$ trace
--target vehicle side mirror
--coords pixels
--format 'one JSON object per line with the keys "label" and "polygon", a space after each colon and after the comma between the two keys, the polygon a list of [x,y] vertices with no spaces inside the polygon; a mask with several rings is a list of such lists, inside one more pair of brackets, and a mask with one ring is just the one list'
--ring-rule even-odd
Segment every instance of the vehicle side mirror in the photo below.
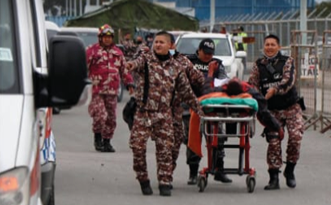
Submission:
{"label": "vehicle side mirror", "polygon": [[81,39],[74,36],[58,35],[51,38],[49,44],[49,73],[48,80],[49,102],[50,106],[55,107],[68,106],[72,106],[77,104],[83,91],[85,87],[89,82],[87,75],[86,54],[84,45]]}
{"label": "vehicle side mirror", "polygon": [[245,51],[236,51],[235,57],[238,58],[246,58],[247,56],[247,52]]}

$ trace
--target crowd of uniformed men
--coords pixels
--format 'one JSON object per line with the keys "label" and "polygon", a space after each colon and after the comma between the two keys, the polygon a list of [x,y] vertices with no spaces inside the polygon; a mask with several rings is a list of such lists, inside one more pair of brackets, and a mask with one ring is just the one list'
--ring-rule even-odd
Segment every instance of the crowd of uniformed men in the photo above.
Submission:
{"label": "crowd of uniformed men", "polygon": [[[183,116],[183,103],[199,115],[204,115],[199,102],[198,98],[206,93],[223,91],[230,94],[244,92],[252,93],[259,102],[258,120],[266,127],[265,133],[268,144],[267,161],[269,168],[270,181],[264,190],[280,189],[278,177],[282,164],[281,142],[284,135],[283,127],[286,126],[288,131],[288,140],[286,166],[284,173],[287,185],[293,189],[296,185],[294,170],[300,151],[300,144],[303,133],[302,111],[298,102],[299,98],[295,86],[295,70],[293,64],[293,58],[280,54],[279,37],[272,35],[266,36],[263,55],[254,65],[248,83],[235,79],[230,79],[228,85],[219,89],[214,89],[212,84],[214,78],[228,78],[221,60],[213,58],[215,44],[212,39],[207,38],[202,40],[195,54],[187,56],[177,52],[174,36],[165,31],[157,32],[155,36],[147,35],[144,42],[142,37],[138,36],[134,44],[128,32],[122,41],[124,48],[124,54],[114,43],[114,30],[107,23],[99,28],[98,38],[99,42],[86,48],[89,76],[93,84],[91,101],[88,108],[89,113],[93,120],[94,146],[97,151],[106,152],[116,152],[110,142],[113,137],[116,124],[117,93],[121,80],[135,100],[135,109],[129,145],[133,153],[133,167],[143,195],[151,195],[153,192],[147,170],[146,155],[146,145],[148,139],[154,140],[156,146],[157,174],[160,196],[170,196],[173,184],[173,173],[175,169],[180,147],[183,142],[187,142],[189,121],[189,116]],[[188,184],[196,184],[200,159],[198,155],[187,148],[187,163],[189,167],[189,176]],[[224,150],[220,148],[216,165],[217,169],[214,179],[226,183],[232,182],[223,171],[224,167]]]}

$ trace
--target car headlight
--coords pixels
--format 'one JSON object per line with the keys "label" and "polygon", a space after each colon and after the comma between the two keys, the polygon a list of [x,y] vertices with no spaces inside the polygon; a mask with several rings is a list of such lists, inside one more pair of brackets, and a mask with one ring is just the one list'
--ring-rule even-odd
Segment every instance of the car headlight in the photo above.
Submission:
{"label": "car headlight", "polygon": [[19,167],[4,173],[0,175],[0,204],[7,205],[24,205],[29,203],[29,182],[30,182],[28,174],[28,168],[24,167]]}

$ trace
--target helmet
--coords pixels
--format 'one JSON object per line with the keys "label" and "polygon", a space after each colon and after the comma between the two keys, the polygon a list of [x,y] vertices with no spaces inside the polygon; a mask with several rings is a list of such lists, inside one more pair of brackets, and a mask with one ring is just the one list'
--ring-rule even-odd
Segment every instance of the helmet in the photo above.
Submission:
{"label": "helmet", "polygon": [[114,35],[114,31],[111,26],[107,25],[109,24],[105,24],[99,28],[98,36],[100,37],[105,35],[109,35],[113,37]]}

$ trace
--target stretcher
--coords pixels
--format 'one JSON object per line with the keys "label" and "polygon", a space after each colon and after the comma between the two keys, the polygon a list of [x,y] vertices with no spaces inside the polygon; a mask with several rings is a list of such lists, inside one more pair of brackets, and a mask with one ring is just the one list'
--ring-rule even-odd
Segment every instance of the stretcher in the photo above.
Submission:
{"label": "stretcher", "polygon": [[[246,180],[247,191],[251,193],[254,191],[256,180],[255,181],[256,172],[254,168],[250,167],[249,153],[250,149],[250,138],[255,134],[255,122],[258,105],[256,100],[245,94],[243,98],[239,98],[243,96],[238,96],[238,98],[222,97],[214,97],[200,100],[200,104],[201,104],[205,113],[205,116],[200,117],[199,138],[203,137],[206,141],[207,155],[207,167],[205,167],[199,171],[198,182],[199,191],[203,192],[207,184],[208,175],[215,175],[217,168],[216,164],[217,160],[217,154],[221,143],[224,149],[239,149],[239,154],[238,167],[234,168],[224,168],[223,172],[226,174],[230,174],[247,175]],[[231,144],[223,143],[229,138],[238,138],[238,144]],[[199,153],[199,148],[192,146],[196,153],[202,156],[201,152]],[[192,134],[195,130],[190,130],[190,139]],[[191,123],[195,118],[192,113]]]}

